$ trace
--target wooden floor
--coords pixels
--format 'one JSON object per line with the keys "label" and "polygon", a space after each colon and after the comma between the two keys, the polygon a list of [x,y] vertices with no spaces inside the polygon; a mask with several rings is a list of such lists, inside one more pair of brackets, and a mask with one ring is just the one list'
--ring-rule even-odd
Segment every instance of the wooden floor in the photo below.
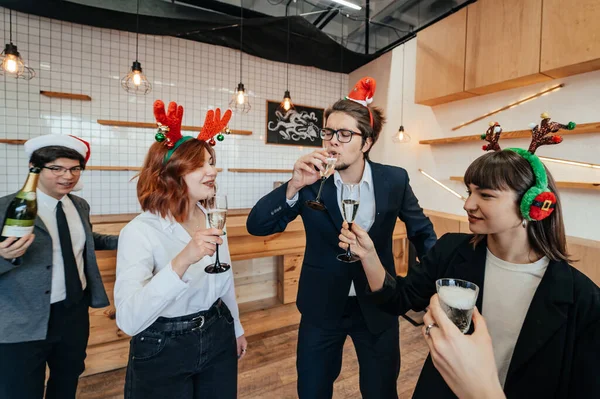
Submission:
{"label": "wooden floor", "polygon": [[[255,335],[249,338],[249,350],[247,356],[240,362],[238,378],[238,395],[239,399],[262,398],[278,399],[297,398],[296,389],[296,347],[298,326],[295,325],[278,330]],[[420,329],[401,319],[400,326],[401,332],[400,337],[402,362],[400,376],[398,380],[398,393],[400,398],[410,398],[428,351],[427,347],[420,333]],[[122,399],[125,374],[125,368],[113,371],[94,375],[80,379],[77,399]],[[342,370],[335,384],[334,399],[351,398],[360,398],[358,364],[355,351],[350,339],[346,340]]]}

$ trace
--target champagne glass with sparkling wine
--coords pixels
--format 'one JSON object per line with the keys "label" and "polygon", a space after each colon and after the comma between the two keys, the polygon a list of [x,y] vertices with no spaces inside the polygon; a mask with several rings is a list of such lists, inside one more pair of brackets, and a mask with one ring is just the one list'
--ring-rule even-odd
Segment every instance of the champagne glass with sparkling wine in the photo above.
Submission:
{"label": "champagne glass with sparkling wine", "polygon": [[322,170],[320,170],[321,182],[317,196],[315,200],[307,200],[306,205],[312,209],[318,210],[322,211],[326,209],[325,205],[320,201],[320,197],[322,190],[324,184],[328,177],[334,172],[335,168],[335,164],[337,159],[334,157],[327,157],[324,166],[326,167]]}
{"label": "champagne glass with sparkling wine", "polygon": [[[342,209],[344,220],[348,223],[350,231],[357,214],[360,201],[360,184],[343,184],[341,192]],[[349,244],[346,253],[338,255],[337,259],[344,262],[350,263],[358,261],[359,257],[352,253],[350,249],[350,245]]]}
{"label": "champagne glass with sparkling wine", "polygon": [[[225,227],[227,212],[227,195],[215,195],[207,200],[206,207],[209,224],[211,228],[215,228],[221,230]],[[205,269],[205,273],[216,274],[228,271],[231,267],[229,264],[220,262],[219,257],[219,246],[217,243],[216,250],[216,258],[215,263],[208,265]]]}

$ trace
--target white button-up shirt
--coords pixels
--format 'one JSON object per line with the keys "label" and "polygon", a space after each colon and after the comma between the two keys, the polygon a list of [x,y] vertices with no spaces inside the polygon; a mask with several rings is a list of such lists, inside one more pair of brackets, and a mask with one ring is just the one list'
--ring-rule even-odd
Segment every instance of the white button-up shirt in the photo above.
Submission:
{"label": "white button-up shirt", "polygon": [[[189,267],[181,279],[172,268],[171,261],[181,252],[192,238],[181,225],[171,218],[163,218],[148,211],[139,215],[123,228],[120,234],[117,256],[117,270],[114,294],[117,324],[121,330],[132,336],[146,329],[161,316],[169,318],[184,316],[209,309],[220,297],[230,310],[234,320],[236,337],[243,335],[244,331],[240,322],[232,270],[219,274],[208,274],[204,271],[205,267],[215,261],[215,256],[205,257]],[[222,262],[231,263],[228,245],[227,236],[222,236],[224,244],[219,246],[219,255]],[[205,214],[206,210],[199,206]]]}
{"label": "white button-up shirt", "polygon": [[[354,221],[357,224],[366,231],[369,231],[375,221],[376,207],[371,167],[369,162],[365,162],[365,165],[362,178],[359,183],[360,187],[360,202],[357,214]],[[344,184],[338,171],[335,171],[333,176],[336,189],[337,200],[340,211],[343,215],[341,198],[342,192],[342,185]],[[291,200],[287,200],[287,204],[291,207],[295,205],[299,197],[298,192]],[[353,282],[352,282],[349,293],[349,296],[356,296],[356,292]]]}
{"label": "white button-up shirt", "polygon": [[[66,292],[64,268],[64,263],[58,230],[56,216],[56,208],[59,201],[38,189],[36,191],[37,197],[38,215],[46,227],[51,238],[53,255],[52,260],[52,268],[51,291],[50,300],[52,304],[66,299]],[[83,290],[86,288],[86,280],[84,270],[84,252],[86,240],[84,228],[79,214],[72,201],[67,195],[60,199],[63,208],[69,228],[73,250]]]}

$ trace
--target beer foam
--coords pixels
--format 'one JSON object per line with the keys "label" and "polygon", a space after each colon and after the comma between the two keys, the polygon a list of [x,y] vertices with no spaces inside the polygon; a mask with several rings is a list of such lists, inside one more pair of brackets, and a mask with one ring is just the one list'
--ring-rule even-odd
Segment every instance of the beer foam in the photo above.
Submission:
{"label": "beer foam", "polygon": [[475,304],[476,298],[476,291],[471,289],[455,286],[443,286],[439,288],[438,295],[443,302],[449,306],[458,309],[465,310],[469,310],[473,308]]}

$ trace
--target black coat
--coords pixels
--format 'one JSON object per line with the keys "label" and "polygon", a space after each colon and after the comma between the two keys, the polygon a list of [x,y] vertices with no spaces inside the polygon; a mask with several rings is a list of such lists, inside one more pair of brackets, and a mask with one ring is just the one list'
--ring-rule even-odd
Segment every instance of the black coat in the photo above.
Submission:
{"label": "black coat", "polygon": [[[287,183],[277,188],[257,202],[247,218],[247,229],[252,235],[264,236],[284,231],[288,223],[301,214],[306,234],[306,244],[296,303],[304,319],[321,326],[336,326],[343,313],[351,283],[353,280],[362,312],[369,330],[376,334],[398,324],[397,317],[386,313],[364,298],[367,285],[366,276],[360,262],[344,263],[335,258],[344,251],[337,246],[343,220],[338,205],[337,191],[332,177],[324,183],[321,198],[327,208],[326,212],[314,210],[304,205],[305,201],[316,198],[320,182],[303,188],[299,193],[299,198],[293,208],[286,204]],[[368,232],[389,273],[395,274],[394,261],[392,250],[392,234],[398,217],[405,222],[409,240],[415,245],[419,256],[423,256],[437,240],[431,222],[424,214],[410,186],[407,173],[404,169],[370,162],[376,206],[375,221]]]}
{"label": "black coat", "polygon": [[[600,398],[600,289],[590,279],[565,262],[551,261],[534,295],[516,344],[504,388],[507,398]],[[382,290],[367,295],[389,313],[402,314],[411,308],[420,311],[427,307],[431,296],[436,292],[435,281],[443,277],[462,279],[473,282],[481,288],[476,304],[485,318],[485,311],[482,306],[487,243],[484,239],[475,249],[469,242],[473,235],[451,233],[443,236],[423,259],[421,264],[410,270],[406,278],[387,276]],[[428,356],[424,365],[413,398],[455,398]]]}

